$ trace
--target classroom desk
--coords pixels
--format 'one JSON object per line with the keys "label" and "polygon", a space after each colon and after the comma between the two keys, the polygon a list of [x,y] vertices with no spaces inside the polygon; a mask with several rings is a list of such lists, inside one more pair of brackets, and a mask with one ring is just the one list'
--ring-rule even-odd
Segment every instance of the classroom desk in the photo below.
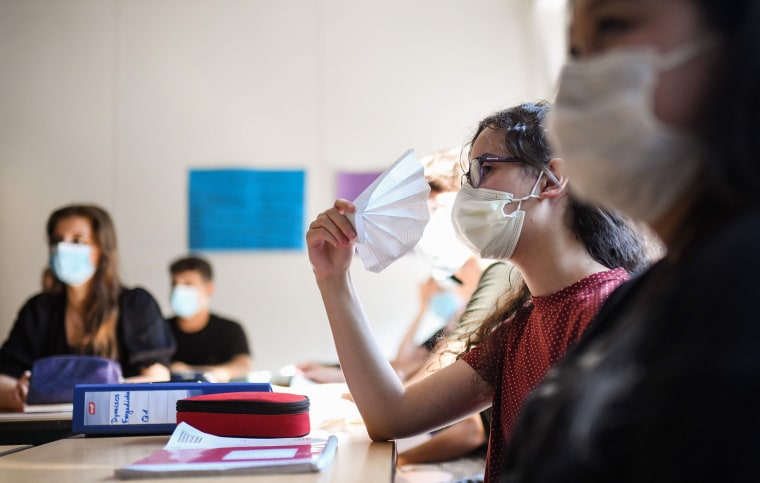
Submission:
{"label": "classroom desk", "polygon": [[[275,390],[309,395],[311,402],[310,417],[312,429],[327,431],[339,437],[338,450],[331,465],[321,473],[229,476],[219,477],[220,481],[232,483],[243,481],[258,483],[290,482],[297,483],[355,482],[382,483],[394,481],[396,450],[395,442],[373,443],[369,438],[355,405],[340,396],[347,390],[344,384],[327,384],[302,387],[281,388],[275,386]],[[88,437],[76,435],[0,457],[0,481],[55,483],[66,481],[88,482],[93,481],[119,481],[114,474],[115,469],[132,463],[162,448],[168,441],[169,435],[152,436]],[[34,428],[43,432],[56,429],[71,432],[71,413],[0,413],[0,437],[5,429],[16,427],[20,432]],[[171,481],[195,481],[195,478],[176,478],[142,479],[138,481],[166,482]],[[205,481],[204,477],[198,477],[197,481]]]}
{"label": "classroom desk", "polygon": [[0,412],[0,444],[5,445],[28,444],[36,445],[45,443],[70,436],[72,429],[72,412],[26,413]]}
{"label": "classroom desk", "polygon": [[9,454],[26,449],[30,448],[32,446],[24,443],[19,445],[0,445],[0,456],[3,456]]}
{"label": "classroom desk", "polygon": [[[138,460],[163,447],[168,440],[169,436],[85,437],[75,436],[0,457],[0,473],[3,481],[46,483],[59,483],[63,481],[91,482],[98,481],[118,481],[114,474],[115,469]],[[277,482],[308,483],[344,482],[385,483],[393,481],[395,472],[395,442],[374,443],[370,441],[363,426],[358,425],[337,434],[339,441],[338,449],[331,465],[322,472],[295,474],[227,476],[214,478],[225,483],[247,482],[254,483],[273,483]],[[147,482],[194,481],[192,477],[175,478],[141,479],[136,481]],[[205,478],[199,477],[198,482]]]}

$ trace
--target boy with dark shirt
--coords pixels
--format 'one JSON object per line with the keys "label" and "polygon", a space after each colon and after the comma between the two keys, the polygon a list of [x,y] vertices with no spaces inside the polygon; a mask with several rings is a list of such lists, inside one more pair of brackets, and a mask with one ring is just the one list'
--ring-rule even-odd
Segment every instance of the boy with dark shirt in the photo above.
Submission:
{"label": "boy with dark shirt", "polygon": [[211,265],[205,260],[196,256],[191,256],[176,260],[170,266],[172,285],[171,303],[175,316],[167,320],[177,344],[177,350],[173,357],[170,368],[173,374],[180,376],[201,373],[215,381],[224,382],[234,379],[244,379],[252,369],[253,363],[245,333],[239,323],[217,316],[209,311],[209,301],[215,289]]}

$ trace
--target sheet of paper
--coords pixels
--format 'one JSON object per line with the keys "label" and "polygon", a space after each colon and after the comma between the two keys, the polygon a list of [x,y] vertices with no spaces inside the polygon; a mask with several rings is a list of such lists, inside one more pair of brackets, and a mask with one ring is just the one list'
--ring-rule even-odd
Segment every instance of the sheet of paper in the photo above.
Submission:
{"label": "sheet of paper", "polygon": [[266,446],[279,446],[291,444],[299,444],[310,442],[327,441],[328,433],[321,433],[315,437],[310,436],[297,438],[246,438],[220,437],[206,433],[184,422],[180,422],[164,448],[168,450],[179,449],[192,449],[236,447],[255,446],[259,447]]}
{"label": "sheet of paper", "polygon": [[73,412],[73,403],[53,403],[49,404],[25,404],[24,409],[24,413],[42,413],[65,412]]}

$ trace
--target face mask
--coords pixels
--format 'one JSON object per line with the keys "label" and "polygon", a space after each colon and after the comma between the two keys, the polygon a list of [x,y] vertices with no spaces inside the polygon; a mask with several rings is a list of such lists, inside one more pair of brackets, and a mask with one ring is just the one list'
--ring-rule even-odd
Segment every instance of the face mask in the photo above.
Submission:
{"label": "face mask", "polygon": [[64,242],[60,242],[52,250],[50,262],[50,266],[55,275],[60,281],[69,286],[78,286],[88,281],[93,275],[96,269],[91,260],[92,247],[84,244],[76,244]]}
{"label": "face mask", "polygon": [[[515,199],[511,193],[481,188],[476,189],[464,183],[457,195],[452,214],[452,220],[460,240],[467,245],[482,258],[499,259],[508,259],[512,256],[518,241],[523,223],[525,212],[520,209],[522,201],[540,196],[534,194],[543,173],[541,173],[529,195],[522,198]],[[514,202],[518,202],[517,210],[509,214],[504,213],[505,206]]]}
{"label": "face mask", "polygon": [[448,291],[443,291],[433,295],[430,299],[429,304],[431,311],[438,317],[443,320],[448,320],[458,311],[462,303],[455,293]]}
{"label": "face mask", "polygon": [[200,308],[200,294],[194,287],[185,285],[176,285],[173,290],[171,296],[171,302],[172,308],[176,315],[182,318],[189,318],[199,312]]}
{"label": "face mask", "polygon": [[619,49],[587,60],[573,61],[566,64],[561,74],[556,103],[547,120],[549,137],[558,154],[565,159],[569,178],[575,194],[588,202],[620,210],[634,218],[650,222],[659,218],[688,187],[698,173],[698,144],[693,138],[658,120],[653,112],[654,90],[660,73],[677,67],[696,57],[714,44],[711,40],[685,45],[662,56],[651,48]]}

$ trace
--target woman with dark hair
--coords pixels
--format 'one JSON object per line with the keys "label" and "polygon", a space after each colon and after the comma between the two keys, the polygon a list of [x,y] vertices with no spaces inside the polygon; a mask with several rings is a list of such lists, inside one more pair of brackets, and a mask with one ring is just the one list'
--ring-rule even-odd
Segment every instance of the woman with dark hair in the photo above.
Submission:
{"label": "woman with dark hair", "polygon": [[26,399],[30,369],[36,359],[47,356],[67,354],[95,355],[119,361],[125,378],[134,382],[169,380],[168,364],[174,349],[174,342],[157,303],[148,292],[141,288],[129,289],[123,287],[119,278],[116,234],[111,218],[104,209],[92,205],[70,205],[54,211],[47,222],[47,237],[50,250],[50,266],[57,281],[63,285],[63,290],[40,293],[27,301],[20,311],[8,338],[0,349],[0,409],[21,409]]}
{"label": "woman with dark hair", "polygon": [[520,270],[526,288],[500,312],[497,328],[484,327],[479,338],[471,340],[475,348],[456,362],[409,386],[403,385],[373,339],[349,276],[356,232],[346,216],[356,208],[342,199],[312,222],[306,238],[314,274],[324,302],[345,378],[371,437],[377,441],[405,437],[444,426],[494,404],[486,474],[489,481],[498,473],[512,423],[524,398],[547,371],[581,335],[604,299],[633,272],[645,266],[637,233],[620,217],[576,202],[569,190],[564,161],[552,156],[544,137],[543,120],[549,108],[547,103],[523,104],[483,120],[470,146],[466,180],[455,201],[452,217],[460,237],[484,258],[508,259]]}
{"label": "woman with dark hair", "polygon": [[644,274],[619,289],[602,308],[592,328],[567,358],[549,374],[526,402],[514,431],[502,481],[525,482],[760,481],[756,455],[760,452],[760,315],[756,302],[760,289],[757,249],[760,245],[760,179],[758,114],[760,107],[760,2],[753,0],[638,0],[574,0],[571,33],[572,58],[561,75],[556,106],[548,127],[559,154],[565,157],[575,190],[584,198],[649,222],[667,246],[667,256]]}
{"label": "woman with dark hair", "polygon": [[[628,220],[616,214],[580,202],[573,196],[566,196],[566,221],[569,228],[582,243],[592,259],[606,267],[623,267],[630,273],[637,273],[646,268],[649,262],[644,245],[647,240],[643,239],[641,230],[634,229]],[[504,144],[507,150],[524,164],[524,170],[534,177],[540,173],[543,166],[550,162],[552,156],[542,128],[544,120],[550,106],[546,103],[538,103],[534,105],[524,104],[517,108],[499,112],[481,121],[469,145],[471,149],[480,135],[485,131],[505,132]],[[510,289],[494,312],[464,337],[466,343],[464,353],[468,352],[488,337],[492,331],[531,299],[531,292],[519,272]],[[470,242],[473,249],[479,251],[484,258],[509,258],[503,256],[504,245],[496,244],[494,248],[480,250]],[[487,172],[491,169],[486,162],[483,169]],[[460,232],[466,233],[466,228],[460,228]]]}

